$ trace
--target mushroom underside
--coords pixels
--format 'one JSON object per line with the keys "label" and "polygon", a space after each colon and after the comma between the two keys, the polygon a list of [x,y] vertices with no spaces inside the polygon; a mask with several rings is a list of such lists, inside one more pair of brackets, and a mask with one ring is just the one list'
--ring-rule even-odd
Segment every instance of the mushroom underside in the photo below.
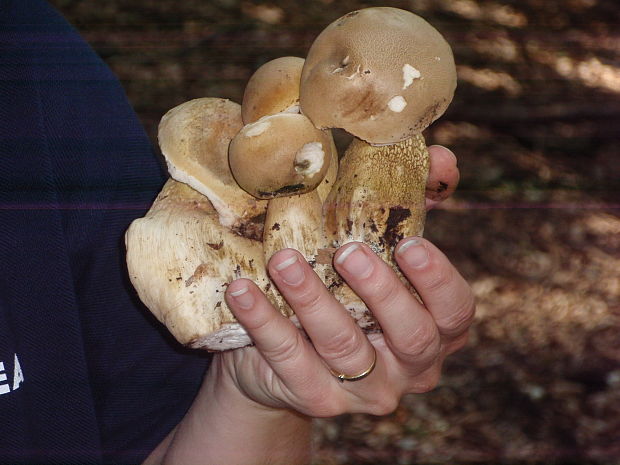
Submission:
{"label": "mushroom underside", "polygon": [[251,343],[245,331],[237,322],[227,305],[224,296],[227,285],[236,278],[246,277],[255,282],[276,307],[288,316],[292,313],[282,304],[282,299],[275,293],[267,275],[261,242],[239,236],[219,223],[218,215],[207,198],[186,185],[169,179],[145,217],[135,220],[126,233],[127,262],[130,279],[140,298],[157,319],[164,324],[178,341],[190,347],[203,347],[210,350],[223,350],[242,347]]}

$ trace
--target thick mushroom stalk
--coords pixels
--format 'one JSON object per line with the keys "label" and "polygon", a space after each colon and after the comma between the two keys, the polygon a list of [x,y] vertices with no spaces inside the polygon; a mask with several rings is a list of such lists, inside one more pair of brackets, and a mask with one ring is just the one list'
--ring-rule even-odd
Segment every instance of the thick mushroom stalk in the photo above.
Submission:
{"label": "thick mushroom stalk", "polygon": [[[333,247],[337,247],[351,241],[364,241],[398,272],[393,256],[393,247],[405,236],[422,234],[425,220],[425,189],[429,166],[428,152],[421,132],[443,113],[452,99],[456,84],[456,71],[450,47],[440,34],[424,20],[410,12],[393,8],[370,8],[350,13],[330,24],[317,38],[310,48],[302,73],[300,88],[300,109],[318,128],[339,127],[356,136],[342,159],[337,180],[324,205],[325,232]],[[334,272],[327,277],[328,286],[362,326],[372,329],[377,327],[363,303]]]}
{"label": "thick mushroom stalk", "polygon": [[421,134],[396,144],[376,147],[355,138],[346,151],[341,164],[341,175],[337,180],[325,203],[324,212],[325,233],[335,247],[350,241],[360,241],[368,244],[374,252],[385,258],[391,257],[392,247],[406,235],[422,235],[425,221],[425,187],[427,174],[429,169],[427,148]]}

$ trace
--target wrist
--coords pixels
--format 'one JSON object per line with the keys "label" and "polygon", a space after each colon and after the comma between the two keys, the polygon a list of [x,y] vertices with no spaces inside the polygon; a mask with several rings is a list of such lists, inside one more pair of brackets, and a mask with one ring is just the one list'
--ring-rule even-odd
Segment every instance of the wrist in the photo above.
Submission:
{"label": "wrist", "polygon": [[227,364],[222,362],[223,357],[218,355],[214,359],[200,391],[189,412],[178,426],[165,457],[164,463],[201,463],[234,465],[265,464],[300,465],[309,463],[312,422],[311,418],[289,409],[266,406],[252,399],[240,389],[233,373],[228,372]]}
{"label": "wrist", "polygon": [[[280,421],[288,419],[310,424],[311,418],[296,411],[288,408],[275,399],[255,400],[253,393],[247,393],[237,380],[234,371],[224,362],[222,357],[215,356],[202,388],[200,395],[204,397],[202,405],[208,405],[210,410],[217,408],[221,419],[225,418],[229,422],[238,423],[241,419],[244,424],[256,423],[261,424]],[[213,402],[208,402],[209,398]]]}

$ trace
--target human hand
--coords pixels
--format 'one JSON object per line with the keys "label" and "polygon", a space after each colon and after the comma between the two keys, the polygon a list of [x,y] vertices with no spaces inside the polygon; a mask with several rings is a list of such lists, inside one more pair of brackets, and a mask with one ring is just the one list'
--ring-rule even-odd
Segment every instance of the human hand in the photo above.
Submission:
{"label": "human hand", "polygon": [[[227,293],[227,303],[253,339],[256,346],[221,354],[221,360],[237,388],[249,398],[262,405],[274,408],[291,408],[310,416],[331,416],[346,412],[364,412],[383,415],[395,408],[402,395],[411,392],[424,392],[434,387],[439,378],[444,358],[464,345],[474,311],[473,295],[465,281],[439,250],[423,238],[407,238],[395,248],[396,259],[404,275],[418,291],[423,303],[410,293],[390,267],[381,260],[364,244],[350,243],[340,248],[334,258],[335,267],[353,289],[366,303],[382,326],[383,333],[366,336],[331,294],[298,252],[288,249],[275,254],[269,264],[269,272],[274,282],[294,310],[309,339],[286,318],[279,314],[251,281],[241,279],[230,284]],[[432,169],[429,178],[429,190],[435,194],[427,203],[428,208],[434,206],[453,191],[458,181],[455,157],[445,147],[430,147]],[[365,371],[374,359],[376,351],[376,369],[363,380],[340,383],[331,372],[355,374]],[[448,187],[436,189],[444,183]]]}
{"label": "human hand", "polygon": [[[269,264],[269,270],[274,281],[295,312],[312,343],[288,320],[278,313],[251,281],[242,279],[231,284],[227,293],[227,301],[254,341],[256,346],[222,354],[223,361],[231,363],[234,381],[240,391],[256,402],[274,408],[291,408],[310,416],[321,417],[337,415],[346,412],[362,412],[380,415],[393,411],[404,393],[429,391],[437,384],[444,358],[464,345],[474,311],[473,295],[465,281],[439,250],[426,240],[417,237],[402,240],[396,249],[396,259],[404,274],[417,290],[424,304],[420,303],[407,289],[392,270],[364,244],[350,243],[340,248],[335,256],[335,266],[351,287],[366,303],[382,326],[383,333],[366,336],[342,306],[338,303],[298,252],[290,249],[276,253]],[[362,372],[370,366],[376,350],[376,369],[361,381],[339,383],[330,371],[353,374]]]}
{"label": "human hand", "polygon": [[[305,332],[300,331],[291,321],[275,310],[257,286],[251,280],[241,279],[230,284],[226,293],[227,303],[256,345],[215,355],[203,384],[191,408],[181,422],[153,452],[145,463],[292,464],[310,463],[311,417],[327,417],[346,412],[388,413],[395,408],[403,394],[423,392],[433,388],[438,381],[444,357],[465,345],[474,310],[473,295],[467,284],[448,260],[435,246],[421,238],[402,239],[395,249],[395,257],[404,275],[419,293],[420,302],[407,288],[393,270],[364,244],[350,242],[335,252],[335,268],[373,312],[384,332],[366,336],[296,250],[288,249],[277,252],[269,262],[269,271],[274,282],[294,310]],[[455,156],[442,146],[429,147],[431,166],[427,187],[427,208],[431,208],[453,193],[459,177]],[[362,380],[341,382],[333,373],[357,374],[370,371]],[[368,370],[375,359],[375,369]]]}

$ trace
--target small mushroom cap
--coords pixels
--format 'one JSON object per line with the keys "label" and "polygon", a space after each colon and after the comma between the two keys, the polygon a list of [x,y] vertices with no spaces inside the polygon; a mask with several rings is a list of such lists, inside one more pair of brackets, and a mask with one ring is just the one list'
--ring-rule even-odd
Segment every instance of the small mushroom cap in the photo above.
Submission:
{"label": "small mushroom cap", "polygon": [[270,199],[275,197],[306,193],[315,189],[324,178],[329,168],[333,145],[330,133],[318,129],[302,114],[280,113],[264,117],[258,121],[244,126],[230,143],[229,152],[229,162],[234,178],[242,189],[259,199]]}
{"label": "small mushroom cap", "polygon": [[290,56],[274,59],[264,64],[256,70],[247,83],[242,102],[242,117],[245,125],[256,121],[265,116],[283,112],[299,113],[299,86],[304,59]]}
{"label": "small mushroom cap", "polygon": [[408,11],[386,7],[378,7],[354,11],[333,22],[319,35],[310,48],[302,72],[300,91],[301,111],[319,128],[339,127],[372,144],[391,144],[408,138],[421,132],[444,112],[452,99],[456,85],[456,71],[451,48],[438,31],[423,19]]}

